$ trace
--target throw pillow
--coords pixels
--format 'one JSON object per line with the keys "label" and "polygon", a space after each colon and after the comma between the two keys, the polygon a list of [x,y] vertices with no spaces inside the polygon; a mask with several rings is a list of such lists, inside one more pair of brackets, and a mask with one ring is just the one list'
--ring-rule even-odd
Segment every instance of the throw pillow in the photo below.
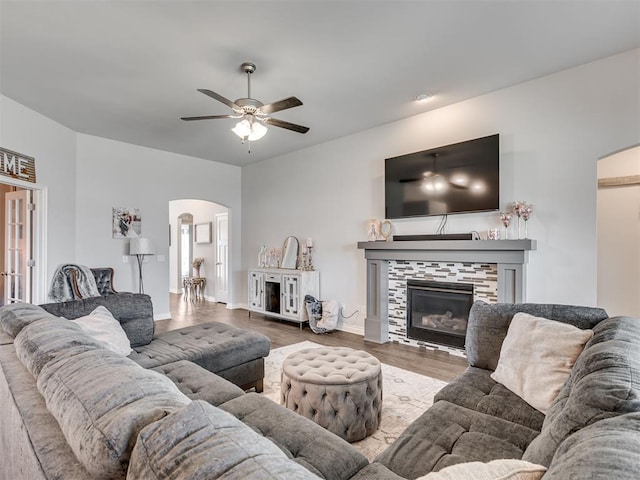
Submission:
{"label": "throw pillow", "polygon": [[415,480],[537,480],[541,478],[546,471],[546,467],[521,460],[515,459],[499,459],[487,463],[479,462],[471,462],[456,464],[445,468],[437,472],[433,472],[421,477]]}
{"label": "throw pillow", "polygon": [[99,306],[88,315],[78,318],[72,321],[80,326],[85,333],[108,349],[114,352],[125,356],[129,355],[132,351],[129,339],[117,319],[115,319],[109,310],[103,306]]}
{"label": "throw pillow", "polygon": [[586,343],[593,335],[593,330],[582,330],[571,325],[520,312],[515,314],[510,324],[500,352],[497,368],[490,376],[493,380],[503,385],[538,410],[545,414],[557,396],[562,386],[568,377],[577,358],[583,350]]}

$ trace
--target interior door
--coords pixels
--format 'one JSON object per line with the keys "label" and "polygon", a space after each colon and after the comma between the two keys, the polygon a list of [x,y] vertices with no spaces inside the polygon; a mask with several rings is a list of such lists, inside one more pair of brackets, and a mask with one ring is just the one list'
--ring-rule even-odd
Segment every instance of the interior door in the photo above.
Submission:
{"label": "interior door", "polygon": [[1,273],[5,278],[5,284],[3,300],[3,304],[14,303],[30,303],[32,298],[32,270],[33,266],[32,253],[32,190],[17,190],[17,191],[5,193],[5,271]]}
{"label": "interior door", "polygon": [[217,302],[227,303],[228,295],[228,213],[216,214],[216,264],[215,297]]}

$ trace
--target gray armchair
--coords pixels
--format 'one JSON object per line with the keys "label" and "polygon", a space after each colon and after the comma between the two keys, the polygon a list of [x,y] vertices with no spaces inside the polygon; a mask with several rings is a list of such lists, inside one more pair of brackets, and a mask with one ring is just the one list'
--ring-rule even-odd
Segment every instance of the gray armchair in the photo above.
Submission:
{"label": "gray armchair", "polygon": [[[94,276],[99,293],[103,296],[119,293],[113,288],[114,268],[109,267],[90,268]],[[83,298],[78,288],[77,281],[77,271],[72,269],[71,278],[71,282],[73,291],[78,300],[79,299]]]}

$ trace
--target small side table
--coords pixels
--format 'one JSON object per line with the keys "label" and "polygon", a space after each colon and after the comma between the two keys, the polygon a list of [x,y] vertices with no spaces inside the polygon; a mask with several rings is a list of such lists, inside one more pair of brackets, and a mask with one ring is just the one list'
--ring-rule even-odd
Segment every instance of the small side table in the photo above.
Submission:
{"label": "small side table", "polygon": [[183,277],[183,285],[185,297],[185,301],[188,297],[191,301],[200,300],[204,300],[204,291],[206,284],[206,278],[202,277]]}

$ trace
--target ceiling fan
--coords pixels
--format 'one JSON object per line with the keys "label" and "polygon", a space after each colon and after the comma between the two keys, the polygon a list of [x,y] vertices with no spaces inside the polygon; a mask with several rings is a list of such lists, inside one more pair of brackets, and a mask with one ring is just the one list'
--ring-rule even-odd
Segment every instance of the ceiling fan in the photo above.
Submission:
{"label": "ceiling fan", "polygon": [[180,118],[186,121],[233,118],[242,120],[231,130],[241,138],[243,143],[248,140],[249,142],[258,140],[266,134],[267,130],[264,124],[286,129],[303,134],[308,132],[310,128],[273,118],[270,114],[302,105],[303,104],[297,97],[290,97],[266,105],[251,97],[251,74],[255,72],[256,65],[249,62],[243,62],[241,68],[247,75],[247,97],[238,99],[233,102],[226,98],[208,89],[198,89],[198,91],[228,106],[233,110],[233,114],[225,115],[216,115],[189,117]]}

